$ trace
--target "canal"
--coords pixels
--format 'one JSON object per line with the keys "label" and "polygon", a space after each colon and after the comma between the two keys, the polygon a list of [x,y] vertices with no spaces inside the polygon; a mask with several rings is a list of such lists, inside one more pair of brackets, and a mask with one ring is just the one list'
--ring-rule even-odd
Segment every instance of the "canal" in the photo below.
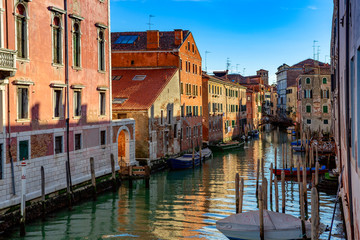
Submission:
{"label": "canal", "polygon": [[[259,139],[249,141],[243,149],[224,153],[214,153],[213,159],[207,161],[202,167],[181,171],[168,171],[152,174],[150,182],[150,189],[145,189],[145,183],[141,180],[135,181],[132,189],[128,189],[128,185],[125,181],[116,193],[107,193],[98,197],[96,202],[89,201],[76,206],[72,211],[63,210],[48,216],[46,221],[39,220],[28,224],[26,228],[27,234],[25,239],[183,239],[227,239],[215,227],[216,221],[235,213],[235,199],[234,182],[235,174],[239,173],[245,180],[244,199],[243,211],[256,210],[257,206],[255,194],[256,176],[256,159],[265,158],[266,176],[269,180],[269,171],[270,163],[274,161],[274,132],[270,133],[262,133]],[[295,216],[300,216],[298,188],[296,182],[286,181],[286,212]],[[336,196],[320,192],[320,211],[321,223],[330,226]],[[332,239],[344,239],[342,228],[342,221],[339,207],[336,212]],[[285,141],[290,157],[290,143],[291,137],[285,133],[281,133],[278,139],[280,143]],[[19,232],[15,231],[8,237],[12,239],[19,239]],[[327,239],[329,232],[325,232],[321,235],[321,239]],[[280,146],[277,153],[280,159],[282,154]],[[280,195],[280,210],[281,208],[281,193]]]}

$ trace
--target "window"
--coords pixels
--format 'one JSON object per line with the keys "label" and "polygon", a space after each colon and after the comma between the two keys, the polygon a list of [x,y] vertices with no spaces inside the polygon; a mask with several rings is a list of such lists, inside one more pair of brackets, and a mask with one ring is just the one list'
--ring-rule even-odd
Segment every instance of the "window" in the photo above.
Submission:
{"label": "window", "polygon": [[106,130],[102,130],[101,132],[100,130],[100,145],[106,145]]}
{"label": "window", "polygon": [[81,61],[80,48],[81,44],[80,39],[81,34],[80,33],[80,23],[76,22],[73,25],[73,62],[74,60],[73,65],[75,67],[81,67]]}
{"label": "window", "polygon": [[100,92],[100,115],[105,115],[106,113],[105,109],[105,105],[106,97],[105,92]]}
{"label": "window", "polygon": [[309,105],[306,106],[306,111],[307,113],[311,113],[311,106]]}
{"label": "window", "polygon": [[19,87],[17,91],[18,91],[18,119],[28,119],[28,88]]}
{"label": "window", "polygon": [[190,42],[188,40],[188,46],[187,47],[190,52]]}
{"label": "window", "polygon": [[74,104],[74,116],[77,117],[81,116],[81,91],[74,91],[74,100],[73,98]]}
{"label": "window", "polygon": [[307,119],[307,124],[311,124],[311,119]]}
{"label": "window", "polygon": [[177,124],[174,124],[174,130],[173,128],[174,132],[174,138],[177,138]]}
{"label": "window", "polygon": [[182,95],[183,93],[183,83],[181,82],[180,87],[180,91]]}
{"label": "window", "polygon": [[20,3],[17,5],[16,12],[16,33],[17,39],[16,37],[17,43],[17,56],[20,58],[27,58],[27,18],[26,9],[24,5]]}
{"label": "window", "polygon": [[329,106],[325,105],[323,107],[323,113],[328,113],[328,107]]}
{"label": "window", "polygon": [[61,64],[62,62],[62,38],[61,21],[59,16],[55,16],[53,19],[52,28],[53,38],[52,36],[53,44],[53,63],[57,64]]}
{"label": "window", "polygon": [[60,89],[56,89],[54,90],[53,99],[54,115],[55,118],[59,118],[62,117],[62,90]]}
{"label": "window", "polygon": [[168,119],[168,124],[171,124],[172,122],[172,112],[170,108],[168,111],[168,117],[167,115]]}
{"label": "window", "polygon": [[100,71],[105,71],[105,38],[103,29],[100,29],[98,35],[98,65],[99,65],[98,67]]}
{"label": "window", "polygon": [[163,125],[164,123],[163,119],[164,117],[163,110],[161,110],[160,124]]}
{"label": "window", "polygon": [[327,84],[327,78],[323,78],[323,84]]}
{"label": "window", "polygon": [[324,119],[324,124],[328,125],[326,124],[328,124],[328,119]]}
{"label": "window", "polygon": [[310,78],[306,78],[306,84],[310,84],[311,81]]}
{"label": "window", "polygon": [[80,150],[82,147],[82,137],[81,133],[77,133],[79,134],[75,134],[74,141],[75,146],[75,150]]}
{"label": "window", "polygon": [[19,161],[26,160],[30,159],[29,158],[29,140],[21,140],[23,141],[19,141]]}
{"label": "window", "polygon": [[58,154],[63,152],[63,136],[56,136],[55,139],[55,154]]}

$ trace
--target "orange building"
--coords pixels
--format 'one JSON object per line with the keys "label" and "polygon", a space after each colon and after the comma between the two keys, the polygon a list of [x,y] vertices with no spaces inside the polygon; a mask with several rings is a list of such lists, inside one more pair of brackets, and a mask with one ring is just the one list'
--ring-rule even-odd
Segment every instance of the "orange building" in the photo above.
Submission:
{"label": "orange building", "polygon": [[0,0],[1,13],[0,17],[1,27],[0,72],[1,70],[0,92],[0,209],[20,203],[20,190],[21,168],[17,167],[19,159],[28,162],[27,189],[26,200],[40,197],[41,182],[40,167],[43,166],[45,171],[46,194],[66,188],[67,182],[65,163],[69,160],[72,185],[90,180],[89,158],[93,157],[95,161],[95,171],[97,176],[111,172],[110,155],[116,148],[116,136],[112,137],[111,119],[110,90],[111,86],[109,57],[110,51],[109,14],[110,0],[93,1],[81,0],[43,0],[39,1],[21,0]]}
{"label": "orange building", "polygon": [[157,30],[151,30],[144,32],[120,32],[112,33],[112,67],[114,71],[126,68],[168,68],[175,67],[179,69],[180,73],[179,82],[181,98],[181,115],[182,119],[181,138],[181,150],[187,150],[191,148],[193,144],[197,145],[201,144],[202,138],[202,94],[201,57],[193,36],[191,32],[186,30],[178,30],[161,32]]}

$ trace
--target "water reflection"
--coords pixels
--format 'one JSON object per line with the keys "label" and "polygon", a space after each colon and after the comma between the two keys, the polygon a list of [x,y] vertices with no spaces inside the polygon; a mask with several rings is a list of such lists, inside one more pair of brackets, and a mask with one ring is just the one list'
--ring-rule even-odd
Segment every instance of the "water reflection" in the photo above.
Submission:
{"label": "water reflection", "polygon": [[[260,139],[248,143],[243,150],[224,153],[215,153],[213,159],[206,162],[201,168],[191,169],[183,171],[163,172],[152,175],[150,183],[150,189],[145,189],[145,184],[142,180],[136,181],[130,190],[125,182],[116,194],[108,193],[98,197],[98,202],[87,202],[77,206],[71,212],[65,211],[56,213],[53,218],[49,217],[46,222],[37,221],[27,226],[27,239],[188,239],[192,238],[209,239],[226,239],[215,227],[216,221],[235,213],[235,201],[234,182],[235,174],[239,173],[245,180],[243,209],[246,211],[258,209],[255,194],[257,159],[264,159],[264,165],[267,170],[265,175],[269,180],[269,172],[270,164],[274,162],[274,142],[283,143],[288,143],[292,138],[286,134],[282,134],[278,137],[274,132],[265,134],[261,134]],[[286,181],[286,212],[296,216],[300,216],[298,186],[296,182]],[[320,192],[321,207],[320,211],[321,222],[326,225],[330,225],[335,196]],[[277,150],[278,156],[277,168],[282,167],[282,149],[280,144]],[[340,213],[337,209],[337,217],[334,225],[341,224]],[[290,144],[286,144],[288,159],[291,157]],[[275,202],[267,204],[271,209],[275,209]],[[19,233],[15,232],[9,238],[16,239]],[[335,229],[334,234],[341,233],[341,229]],[[328,233],[324,233],[320,238],[325,239]]]}

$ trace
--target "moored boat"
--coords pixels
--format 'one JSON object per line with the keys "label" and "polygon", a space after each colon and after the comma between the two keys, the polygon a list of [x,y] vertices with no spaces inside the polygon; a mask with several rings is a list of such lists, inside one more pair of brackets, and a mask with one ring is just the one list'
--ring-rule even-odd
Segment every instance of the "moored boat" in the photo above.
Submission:
{"label": "moored boat", "polygon": [[[202,160],[209,159],[211,157],[212,153],[212,151],[208,148],[203,148],[205,149],[201,149],[201,154]],[[198,154],[200,155],[200,151]]]}
{"label": "moored boat", "polygon": [[[251,211],[232,215],[216,222],[216,228],[220,231],[227,237],[230,239],[238,240],[243,239],[260,239],[260,231],[259,210],[255,211]],[[263,210],[264,222],[264,235],[265,239],[279,240],[284,239],[303,239],[301,220],[291,215],[282,213],[267,211],[269,210]],[[306,232],[306,237],[309,238],[311,237],[311,222],[305,222]]]}
{"label": "moored boat", "polygon": [[[297,168],[286,168],[284,169],[273,169],[273,173],[278,176],[281,176],[281,171],[284,170],[285,176],[296,176],[297,174]],[[319,167],[319,175],[321,175],[327,173],[329,171],[324,164],[320,169]],[[306,168],[307,174],[307,176],[310,176],[310,168]],[[315,172],[315,167],[311,168],[311,172]],[[302,174],[303,168],[300,168],[300,174]]]}
{"label": "moored boat", "polygon": [[[192,154],[185,154],[185,155],[180,157],[174,158],[169,158],[167,161],[168,164],[170,168],[174,170],[179,169],[183,169],[192,168],[195,163],[195,166],[198,166],[200,163],[200,156],[197,154],[194,155],[194,164],[193,163]],[[188,156],[191,155],[191,157]]]}
{"label": "moored boat", "polygon": [[209,146],[209,148],[210,148],[214,151],[223,151],[233,149],[239,148],[243,146],[244,144],[244,142],[232,141],[233,142],[221,143],[214,145]]}

